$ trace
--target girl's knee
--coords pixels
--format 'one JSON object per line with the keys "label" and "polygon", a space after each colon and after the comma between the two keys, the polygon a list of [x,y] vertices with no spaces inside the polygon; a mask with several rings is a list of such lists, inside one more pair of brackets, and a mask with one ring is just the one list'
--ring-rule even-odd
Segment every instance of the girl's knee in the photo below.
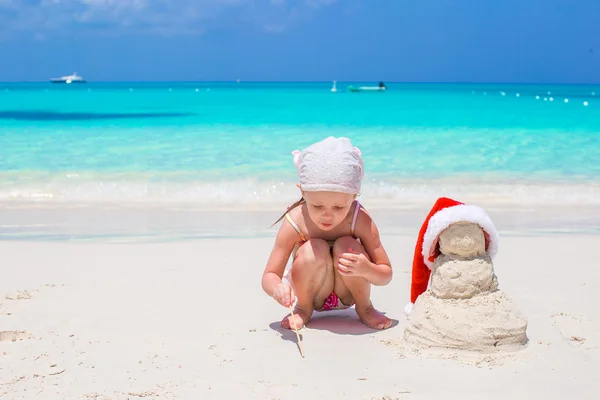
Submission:
{"label": "girl's knee", "polygon": [[327,261],[331,259],[329,244],[325,241],[321,239],[310,239],[298,249],[294,264],[298,263],[304,265],[308,264],[325,265]]}
{"label": "girl's knee", "polygon": [[335,241],[333,249],[334,249],[334,253],[339,254],[347,252],[349,248],[357,252],[365,252],[364,248],[354,237],[350,236],[344,236],[339,238]]}

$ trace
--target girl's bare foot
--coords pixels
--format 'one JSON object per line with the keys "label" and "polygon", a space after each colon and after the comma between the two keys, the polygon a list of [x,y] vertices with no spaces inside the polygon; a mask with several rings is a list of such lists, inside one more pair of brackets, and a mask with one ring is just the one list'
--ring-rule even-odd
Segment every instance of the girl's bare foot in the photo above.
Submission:
{"label": "girl's bare foot", "polygon": [[383,314],[379,312],[372,306],[370,306],[363,310],[356,309],[357,314],[362,322],[366,325],[373,329],[383,330],[388,328],[392,325],[392,320],[387,317]]}
{"label": "girl's bare foot", "polygon": [[295,326],[291,316],[286,316],[281,322],[281,327],[288,329],[293,329],[295,328],[300,329],[306,325],[310,319],[312,315],[313,310],[306,310],[296,307],[294,310],[293,318],[295,319]]}

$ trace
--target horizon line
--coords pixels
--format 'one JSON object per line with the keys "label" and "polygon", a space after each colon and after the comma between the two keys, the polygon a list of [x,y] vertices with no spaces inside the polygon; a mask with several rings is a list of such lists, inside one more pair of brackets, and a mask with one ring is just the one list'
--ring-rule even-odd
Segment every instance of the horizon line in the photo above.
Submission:
{"label": "horizon line", "polygon": [[[91,81],[87,79],[85,83],[240,83],[238,84],[247,83],[330,83],[334,81],[338,83],[350,83],[381,82],[396,84],[481,84],[504,85],[511,85],[515,84],[524,85],[600,85],[600,81],[596,82],[530,82],[508,81],[414,81],[376,80],[278,80],[221,80],[95,80]],[[0,81],[0,84],[35,83],[51,83],[49,79],[41,81],[36,80],[24,81]]]}

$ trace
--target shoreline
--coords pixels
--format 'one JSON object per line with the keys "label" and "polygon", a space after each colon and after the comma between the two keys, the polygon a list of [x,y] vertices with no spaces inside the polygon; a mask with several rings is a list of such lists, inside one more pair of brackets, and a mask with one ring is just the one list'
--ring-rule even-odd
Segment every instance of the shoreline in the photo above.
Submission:
{"label": "shoreline", "polygon": [[[282,171],[253,172],[232,176],[222,176],[223,171],[206,171],[180,172],[158,171],[114,173],[64,172],[0,172],[0,207],[41,206],[117,205],[121,204],[146,206],[187,207],[192,206],[208,209],[218,208],[220,203],[229,208],[241,207],[250,208],[278,207],[278,204],[295,200],[300,195],[297,186],[297,177],[292,169],[282,167]],[[600,205],[600,178],[591,170],[589,175],[565,175],[553,170],[533,176],[523,176],[526,172],[510,177],[493,171],[473,173],[450,173],[442,177],[434,171],[418,177],[390,176],[376,172],[363,183],[360,199],[377,207],[396,208],[404,205],[416,206],[442,195],[461,199],[466,202],[508,206],[531,205],[547,206],[557,203],[577,205]]]}

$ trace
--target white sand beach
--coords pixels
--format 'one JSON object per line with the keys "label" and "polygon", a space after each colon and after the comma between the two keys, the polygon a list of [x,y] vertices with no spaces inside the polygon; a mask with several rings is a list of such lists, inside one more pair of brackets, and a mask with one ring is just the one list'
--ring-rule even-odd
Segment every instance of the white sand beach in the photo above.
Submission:
{"label": "white sand beach", "polygon": [[8,399],[294,399],[566,399],[595,399],[600,388],[597,372],[600,368],[600,274],[593,254],[600,237],[592,235],[502,236],[495,267],[501,289],[513,300],[528,319],[528,347],[515,353],[489,354],[421,350],[409,347],[402,339],[407,320],[402,310],[408,299],[409,275],[416,235],[384,235],[382,239],[390,255],[395,273],[391,285],[373,288],[373,304],[395,321],[390,330],[375,332],[359,323],[353,309],[319,314],[301,332],[305,359],[300,354],[293,331],[283,331],[278,324],[287,311],[263,293],[259,281],[272,244],[272,238],[242,239],[214,239],[169,243],[1,242],[2,274],[0,281],[0,399]]}

